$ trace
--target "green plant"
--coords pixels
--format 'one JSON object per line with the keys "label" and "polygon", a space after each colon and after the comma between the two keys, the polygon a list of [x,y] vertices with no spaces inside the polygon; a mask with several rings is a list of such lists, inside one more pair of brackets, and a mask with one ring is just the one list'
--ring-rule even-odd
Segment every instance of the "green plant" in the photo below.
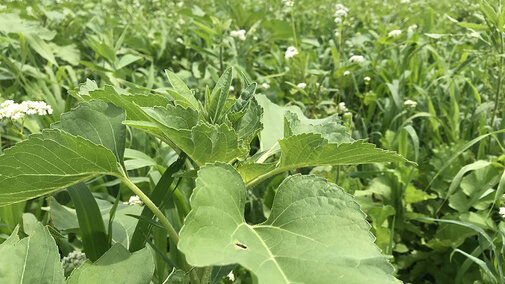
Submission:
{"label": "green plant", "polygon": [[[117,177],[140,198],[151,212],[145,210],[139,215],[136,230],[146,229],[145,222],[167,234],[171,243],[169,257],[159,248],[171,267],[184,271],[193,283],[207,283],[216,267],[238,263],[249,270],[261,283],[302,282],[326,282],[338,276],[349,282],[394,282],[391,267],[375,246],[364,215],[350,196],[337,186],[317,177],[296,175],[287,177],[277,188],[265,222],[249,223],[244,215],[248,192],[275,176],[292,170],[321,165],[347,165],[378,162],[405,162],[404,158],[392,152],[384,151],[362,141],[354,141],[340,124],[337,116],[316,120],[307,119],[299,112],[293,112],[275,105],[263,97],[253,96],[257,84],[244,81],[246,87],[238,99],[231,99],[228,92],[233,76],[233,69],[227,69],[211,91],[207,89],[203,105],[180,79],[167,70],[168,77],[173,87],[166,95],[124,93],[109,86],[99,90],[91,81],[72,94],[82,103],[61,116],[61,121],[7,150],[0,158],[0,205],[9,205],[59,190],[67,187],[76,209],[84,251],[93,264],[87,263],[70,275],[68,281],[88,281],[109,272],[98,267],[118,260],[118,273],[134,264],[140,252],[131,255],[117,251],[124,259],[113,256],[111,250],[126,250],[119,244],[111,246],[111,228],[106,232],[99,209],[83,182],[104,175]],[[177,187],[170,191],[174,170],[166,169],[163,174],[168,180],[161,179],[164,193],[145,193],[130,179],[125,163],[126,124],[144,130],[172,147],[186,163],[175,162],[180,172],[186,164],[188,170],[196,172],[196,187],[185,194],[192,196],[189,203]],[[176,207],[176,216],[162,213],[168,199]],[[259,142],[266,151],[253,151],[250,145],[262,130]],[[17,237],[15,232],[1,247],[10,252]],[[134,252],[143,247],[133,238],[128,248]],[[299,265],[310,266],[311,273],[300,273]],[[20,274],[16,268],[3,273],[8,277]],[[150,241],[149,233],[145,231],[139,242]],[[111,209],[111,221],[117,209],[117,202]],[[272,115],[278,116],[284,120],[265,120]],[[182,220],[182,229],[178,232],[174,227]],[[50,276],[62,280],[62,273],[56,273]],[[142,281],[149,281],[150,275],[146,272]],[[272,128],[285,130],[274,133]],[[58,266],[54,259],[52,265]]]}

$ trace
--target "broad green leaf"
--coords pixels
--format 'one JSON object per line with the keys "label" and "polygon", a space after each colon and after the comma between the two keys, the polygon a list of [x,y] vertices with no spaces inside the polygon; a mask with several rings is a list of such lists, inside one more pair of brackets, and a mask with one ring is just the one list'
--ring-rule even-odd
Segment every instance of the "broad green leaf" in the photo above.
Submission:
{"label": "broad green leaf", "polygon": [[81,136],[98,145],[102,145],[114,153],[120,163],[123,161],[125,146],[126,132],[126,128],[122,123],[125,119],[125,114],[124,110],[110,103],[102,101],[81,102],[75,109],[61,115],[61,121],[55,126],[73,135]]}
{"label": "broad green leaf", "polygon": [[41,25],[39,22],[33,21],[28,20],[20,18],[19,15],[12,13],[2,13],[0,20],[0,32],[7,34],[11,33],[16,34],[20,33],[25,35],[28,34],[34,34],[44,40],[49,40],[53,39],[56,34],[56,32],[49,30]]}
{"label": "broad green leaf", "polygon": [[[500,172],[496,167],[490,166],[489,162],[480,160],[471,164],[464,166],[453,179],[450,187],[453,191],[449,197],[449,206],[461,213],[468,212],[472,207],[480,211],[488,209],[490,204],[493,203],[495,194],[494,186],[499,183],[500,176]],[[464,177],[462,176],[471,171],[473,171]],[[456,189],[461,188],[461,190]]]}
{"label": "broad green leaf", "polygon": [[299,134],[301,135],[292,136],[279,141],[281,152],[280,168],[298,168],[312,166],[329,165],[352,165],[379,162],[405,162],[407,160],[394,152],[376,148],[374,144],[366,143],[361,140],[350,143],[344,143],[340,144],[334,143],[330,143],[319,134]]}
{"label": "broad green leaf", "polygon": [[128,283],[135,284],[150,283],[155,267],[153,258],[149,250],[146,248],[132,254],[120,244],[115,244],[112,248],[103,255],[99,260],[94,263],[88,261],[84,263],[77,269],[73,271],[67,281],[68,284],[89,283]]}
{"label": "broad green leaf", "polygon": [[208,118],[210,123],[222,123],[221,119],[225,115],[223,112],[225,105],[227,99],[229,94],[229,89],[231,85],[233,70],[232,68],[227,68],[217,82],[210,96],[210,100],[205,100],[205,108],[209,117]]}
{"label": "broad green leaf", "polygon": [[175,105],[180,105],[184,107],[190,107],[194,110],[198,110],[199,104],[193,94],[186,85],[179,77],[169,70],[164,70],[167,76],[171,85],[174,88],[175,92],[170,92],[170,94],[174,99]]}
{"label": "broad green leaf", "polygon": [[31,48],[41,56],[45,59],[49,61],[51,63],[57,66],[58,65],[55,58],[51,47],[41,38],[38,35],[34,34],[26,34],[25,37]]}
{"label": "broad green leaf", "polygon": [[260,176],[265,174],[280,173],[289,170],[298,168],[318,166],[353,165],[380,162],[406,162],[407,160],[394,152],[384,150],[377,148],[373,144],[367,143],[361,140],[350,143],[330,143],[319,134],[310,133],[306,133],[288,137],[279,141],[281,155],[280,162],[276,168],[272,170],[271,166],[267,166],[251,165],[251,163],[246,163],[238,169],[247,184]]}
{"label": "broad green leaf", "polygon": [[19,143],[5,151],[4,155],[0,156],[0,206],[6,205],[41,196],[102,174],[119,175],[116,158],[113,153],[104,147],[78,136],[74,136],[61,130],[45,130],[40,134],[31,135],[28,139]]}
{"label": "broad green leaf", "polygon": [[75,44],[73,44],[62,46],[57,45],[53,43],[49,43],[50,46],[55,56],[69,63],[74,66],[79,64],[80,56],[80,52],[78,48]]}
{"label": "broad green leaf", "polygon": [[165,106],[171,102],[168,97],[155,94],[130,94],[120,93],[111,86],[105,86],[104,89],[89,91],[87,96],[81,94],[81,96],[85,101],[94,100],[102,100],[110,102],[126,111],[127,119],[132,120],[149,121],[147,116],[139,107],[144,107]]}
{"label": "broad green leaf", "polygon": [[92,91],[97,90],[98,86],[95,81],[88,79],[87,78],[86,82],[79,85],[79,88],[75,88],[67,92],[74,97],[79,100],[89,100],[89,92]]}
{"label": "broad green leaf", "polygon": [[135,62],[142,59],[142,57],[140,56],[135,55],[131,54],[126,54],[119,59],[116,64],[116,68],[117,70],[121,69],[126,66]]}
{"label": "broad green leaf", "polygon": [[295,106],[283,107],[273,103],[264,95],[255,95],[255,98],[260,106],[263,108],[263,115],[261,121],[263,128],[260,134],[260,151],[265,151],[269,149],[277,143],[280,139],[284,138],[284,121],[285,113],[289,111],[294,113],[299,116],[303,116],[303,114],[299,108]]}
{"label": "broad green leaf", "polygon": [[242,106],[242,110],[238,112],[229,112],[228,117],[230,123],[235,130],[238,136],[238,138],[242,143],[243,146],[248,148],[253,138],[258,135],[262,128],[261,118],[262,114],[262,109],[253,97],[249,102]]}
{"label": "broad green leaf", "polygon": [[38,283],[50,284],[57,283],[64,283],[65,280],[59,254],[58,249],[54,240],[46,227],[37,222],[30,235],[23,239],[19,240],[16,229],[12,234],[7,241],[0,245],[0,283],[27,283],[25,284]]}
{"label": "broad green leaf", "polygon": [[346,127],[342,125],[338,115],[334,115],[321,119],[309,119],[302,115],[296,114],[288,110],[285,114],[285,118],[284,137],[286,138],[295,135],[307,133],[316,133],[321,134],[322,137],[332,143],[345,143],[354,141],[346,131]]}
{"label": "broad green leaf", "polygon": [[336,279],[343,283],[393,283],[397,280],[391,275],[393,268],[375,245],[373,236],[364,214],[352,197],[337,186],[317,177],[296,175],[286,179],[278,188],[268,220],[259,225],[249,225],[244,220],[244,209],[247,191],[239,173],[231,165],[218,164],[200,168],[196,187],[191,198],[192,209],[180,233],[179,249],[184,253],[189,264],[196,266],[225,265],[237,263],[248,269],[257,276],[259,283],[334,283]]}
{"label": "broad green leaf", "polygon": [[241,157],[247,154],[247,150],[240,146],[236,132],[225,124],[217,125],[211,125],[207,123],[198,123],[199,117],[198,112],[194,111],[189,108],[185,109],[180,106],[173,106],[169,105],[165,108],[160,107],[148,108],[142,108],[153,120],[165,136],[182,150],[199,165],[203,165],[206,163],[219,161],[228,162]]}

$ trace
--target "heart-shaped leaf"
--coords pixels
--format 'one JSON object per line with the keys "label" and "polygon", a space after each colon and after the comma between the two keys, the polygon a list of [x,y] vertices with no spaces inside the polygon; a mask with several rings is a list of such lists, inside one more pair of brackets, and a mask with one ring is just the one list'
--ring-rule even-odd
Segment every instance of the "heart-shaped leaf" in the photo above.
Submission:
{"label": "heart-shaped leaf", "polygon": [[199,172],[196,188],[191,197],[192,210],[188,216],[180,233],[179,249],[186,255],[189,264],[196,266],[227,265],[237,263],[248,269],[256,275],[260,283],[372,283],[391,283],[397,281],[391,274],[393,268],[375,245],[373,236],[369,230],[370,226],[365,219],[365,215],[351,196],[337,186],[317,177],[296,175],[286,179],[278,188],[268,220],[262,224],[250,225],[244,222],[244,209],[247,191],[240,175],[231,165],[216,164],[203,167]]}

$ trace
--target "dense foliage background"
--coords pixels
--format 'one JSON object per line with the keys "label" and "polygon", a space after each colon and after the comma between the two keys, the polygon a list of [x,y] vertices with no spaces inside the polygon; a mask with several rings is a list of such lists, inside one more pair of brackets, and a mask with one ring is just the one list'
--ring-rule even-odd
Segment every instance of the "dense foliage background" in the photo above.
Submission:
{"label": "dense foliage background", "polygon": [[[206,85],[211,87],[228,66],[258,84],[258,91],[280,105],[297,105],[308,118],[322,118],[337,113],[354,139],[366,139],[382,148],[396,151],[417,164],[383,164],[312,168],[303,172],[318,175],[338,184],[354,196],[370,220],[377,244],[384,254],[391,255],[396,277],[407,283],[503,283],[505,229],[503,221],[505,208],[500,211],[505,185],[503,98],[504,36],[505,13],[501,1],[482,2],[467,0],[448,1],[428,0],[364,0],[342,1],[340,6],[325,0],[295,1],[292,7],[285,1],[262,0],[148,1],[0,1],[0,101],[44,100],[53,110],[51,115],[26,117],[18,120],[0,119],[1,151],[60,120],[60,115],[75,106],[77,100],[68,92],[74,92],[89,78],[100,86],[111,85],[132,92],[164,93],[170,85],[164,73],[165,68],[173,71],[202,99]],[[67,192],[0,208],[0,243],[11,234],[16,224],[23,224],[26,231],[35,220],[52,225],[62,256],[81,246],[79,238],[62,219],[55,218],[59,211],[74,207]],[[172,149],[140,131],[128,131],[126,163],[133,181],[145,192],[151,192],[161,173],[178,157]],[[88,183],[104,212],[111,207],[118,193],[121,201],[128,201],[132,194],[114,178],[101,178]],[[251,192],[245,218],[255,223],[265,220],[262,203],[272,199],[272,188],[283,180],[273,178],[264,188]],[[137,221],[125,214],[139,214],[126,205],[117,225],[125,234]],[[158,282],[170,273],[161,260],[156,263]],[[237,75],[230,94],[239,95],[243,82]],[[251,281],[246,271],[235,270],[242,282]],[[180,188],[192,188],[193,179],[183,179]]]}

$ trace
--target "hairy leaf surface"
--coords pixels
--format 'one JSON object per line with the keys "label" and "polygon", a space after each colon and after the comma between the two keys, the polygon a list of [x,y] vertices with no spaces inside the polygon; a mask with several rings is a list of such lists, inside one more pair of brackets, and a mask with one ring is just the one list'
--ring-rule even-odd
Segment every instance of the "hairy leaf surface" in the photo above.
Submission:
{"label": "hairy leaf surface", "polygon": [[261,224],[252,226],[244,222],[244,208],[246,200],[246,188],[240,176],[232,166],[220,164],[204,167],[200,170],[196,188],[191,198],[192,209],[180,234],[179,249],[184,252],[189,263],[196,266],[239,264],[250,270],[257,276],[260,283],[333,283],[337,280],[343,283],[391,283],[397,281],[389,274],[394,270],[373,242],[374,238],[369,230],[370,226],[365,219],[365,215],[351,196],[335,185],[313,176],[304,176],[298,175],[287,178],[278,188],[268,220]]}
{"label": "hairy leaf surface", "polygon": [[61,130],[45,130],[40,134],[31,135],[28,139],[6,150],[4,155],[0,156],[0,206],[6,205],[41,196],[102,174],[119,175],[116,158],[112,152],[104,147],[95,144],[88,140],[78,136],[74,136]]}

